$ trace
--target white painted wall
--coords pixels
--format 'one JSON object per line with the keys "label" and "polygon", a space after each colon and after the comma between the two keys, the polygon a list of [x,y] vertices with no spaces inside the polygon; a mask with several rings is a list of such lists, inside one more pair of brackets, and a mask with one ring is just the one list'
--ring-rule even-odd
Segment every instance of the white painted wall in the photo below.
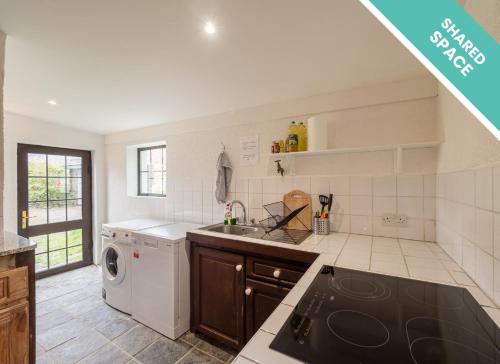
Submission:
{"label": "white painted wall", "polygon": [[[437,242],[458,262],[457,271],[464,269],[496,303],[500,305],[500,144],[464,106],[443,86],[439,84],[437,102],[437,117],[440,135],[444,141],[437,154],[437,212],[436,235]],[[500,43],[500,0],[492,0],[476,1],[467,0],[463,8]],[[463,278],[462,284],[467,282],[458,271],[456,276]]]}
{"label": "white painted wall", "polygon": [[0,30],[0,231],[3,230],[3,190],[4,186],[3,167],[4,162],[3,141],[4,110],[3,109],[3,95],[4,73],[5,44],[6,35]]}
{"label": "white painted wall", "polygon": [[[106,136],[108,220],[113,221],[142,216],[209,223],[221,221],[223,214],[213,198],[213,186],[216,173],[215,164],[223,142],[234,166],[234,180],[229,198],[239,198],[248,205],[250,216],[258,220],[265,216],[261,204],[281,200],[283,194],[296,186],[314,195],[315,207],[318,193],[334,192],[338,197],[335,212],[336,218],[332,225],[336,230],[434,241],[434,217],[431,210],[428,215],[424,214],[424,180],[432,180],[435,172],[435,152],[431,150],[410,151],[404,155],[405,173],[415,179],[415,188],[408,194],[396,191],[396,177],[394,173],[394,153],[386,151],[302,158],[295,161],[292,177],[276,178],[274,160],[263,155],[270,152],[271,140],[287,135],[287,126],[291,120],[304,121],[311,115],[326,114],[330,117],[329,130],[329,145],[337,147],[349,147],[434,141],[438,137],[435,120],[436,82],[431,77],[376,85],[322,95],[223,114],[155,126]],[[127,161],[126,154],[127,146],[162,140],[167,142],[167,198],[127,197]],[[240,136],[259,135],[261,158],[256,166],[240,167],[238,151]],[[384,229],[381,225],[380,213],[410,210],[411,226],[406,230]],[[360,177],[366,189],[358,190]],[[433,199],[433,193],[426,197]]]}
{"label": "white painted wall", "polygon": [[4,167],[5,179],[4,203],[5,213],[5,229],[11,231],[17,232],[17,144],[21,143],[87,150],[92,151],[93,177],[93,225],[94,247],[94,261],[100,262],[101,241],[100,236],[102,222],[106,215],[106,201],[105,197],[106,183],[104,145],[104,136],[64,127],[60,125],[47,122],[12,113],[5,112],[5,163]]}

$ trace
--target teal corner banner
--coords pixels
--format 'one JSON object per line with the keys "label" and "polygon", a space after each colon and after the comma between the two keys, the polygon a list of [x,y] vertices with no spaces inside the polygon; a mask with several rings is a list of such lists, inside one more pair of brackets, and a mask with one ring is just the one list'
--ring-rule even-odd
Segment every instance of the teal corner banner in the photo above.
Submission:
{"label": "teal corner banner", "polygon": [[364,5],[452,92],[500,141],[500,45],[454,0],[360,0]]}

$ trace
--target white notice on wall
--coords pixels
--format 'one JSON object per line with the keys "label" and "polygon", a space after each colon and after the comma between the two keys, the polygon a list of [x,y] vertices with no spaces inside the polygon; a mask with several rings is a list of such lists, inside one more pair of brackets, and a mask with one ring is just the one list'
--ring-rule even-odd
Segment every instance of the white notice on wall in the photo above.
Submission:
{"label": "white notice on wall", "polygon": [[259,148],[258,135],[254,136],[240,137],[240,166],[247,166],[256,165],[258,161],[259,153]]}

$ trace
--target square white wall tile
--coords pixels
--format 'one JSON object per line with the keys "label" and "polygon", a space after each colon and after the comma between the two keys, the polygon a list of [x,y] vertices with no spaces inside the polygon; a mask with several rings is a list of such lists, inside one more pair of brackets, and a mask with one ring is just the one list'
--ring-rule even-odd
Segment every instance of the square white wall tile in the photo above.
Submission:
{"label": "square white wall tile", "polygon": [[330,193],[334,194],[334,196],[337,195],[350,195],[349,178],[348,176],[334,176],[330,178]]}
{"label": "square white wall tile", "polygon": [[372,195],[372,177],[370,176],[353,176],[351,177],[350,178],[350,194],[353,195]]}
{"label": "square white wall tile", "polygon": [[423,198],[419,197],[398,197],[398,213],[406,215],[411,218],[423,218]]}
{"label": "square white wall tile", "polygon": [[322,195],[326,195],[327,197],[330,192],[330,180],[328,177],[318,176],[312,176],[311,179],[311,194]]}
{"label": "square white wall tile", "polygon": [[484,168],[479,170],[475,171],[475,206],[485,209],[492,210],[493,206],[493,168]]}
{"label": "square white wall tile", "polygon": [[494,255],[496,259],[500,259],[500,213],[494,213]]}
{"label": "square white wall tile", "polygon": [[277,178],[276,182],[277,192],[278,193],[282,195],[291,191],[294,189],[294,184],[293,177],[289,176],[283,176],[285,177],[281,177]]}
{"label": "square white wall tile", "polygon": [[413,219],[409,218],[407,227],[402,227],[398,228],[398,234],[399,238],[414,240],[424,240],[424,227],[423,220],[419,219]]}
{"label": "square white wall tile", "polygon": [[300,190],[306,193],[310,193],[311,189],[311,180],[309,176],[295,176],[293,182],[293,188],[299,190]]}
{"label": "square white wall tile", "polygon": [[423,196],[423,176],[419,175],[409,175],[407,176],[397,176],[397,196]]}
{"label": "square white wall tile", "polygon": [[264,178],[262,181],[262,192],[265,194],[275,194],[278,192],[277,183],[277,179],[273,177],[271,178]]}
{"label": "square white wall tile", "polygon": [[253,193],[260,194],[263,192],[262,189],[262,179],[258,178],[251,178],[253,179],[249,179],[249,193]]}
{"label": "square white wall tile", "polygon": [[473,171],[464,171],[456,174],[454,183],[459,187],[457,191],[454,187],[452,190],[453,191],[459,195],[453,196],[453,199],[470,205],[475,205],[475,176]]}
{"label": "square white wall tile", "polygon": [[425,220],[424,223],[424,240],[430,242],[435,242],[436,240],[436,222],[433,220]]}
{"label": "square white wall tile", "polygon": [[496,212],[500,212],[500,165],[494,167],[493,172],[493,191],[494,209]]}
{"label": "square white wall tile", "polygon": [[334,194],[332,208],[332,213],[341,214],[350,214],[350,197],[348,196],[335,196]]}
{"label": "square white wall tile", "polygon": [[494,297],[495,301],[499,306],[500,304],[500,260],[494,259]]}
{"label": "square white wall tile", "polygon": [[331,216],[330,223],[330,229],[335,232],[344,233],[349,233],[350,231],[350,215],[337,214],[333,214],[329,216]]}
{"label": "square white wall tile", "polygon": [[460,232],[470,241],[476,241],[476,208],[466,205],[459,205],[460,210],[459,211],[461,220],[459,226],[455,227],[455,231]]}
{"label": "square white wall tile", "polygon": [[436,195],[436,187],[437,189],[436,182],[436,175],[425,175],[424,178],[424,196],[429,197],[435,197]]}
{"label": "square white wall tile", "polygon": [[375,236],[379,236],[389,238],[397,238],[398,236],[398,228],[393,226],[388,226],[384,225],[381,217],[379,216],[374,216],[373,219],[373,235]]}
{"label": "square white wall tile", "polygon": [[470,276],[475,277],[476,273],[476,248],[471,242],[466,239],[462,240],[463,255],[462,266],[463,268]]}
{"label": "square white wall tile", "polygon": [[240,178],[236,180],[236,185],[235,192],[238,193],[248,193],[249,185],[249,180],[246,178]]}
{"label": "square white wall tile", "polygon": [[372,217],[370,216],[359,216],[351,215],[351,233],[353,234],[372,235]]}
{"label": "square white wall tile", "polygon": [[364,215],[371,216],[373,211],[372,201],[372,197],[370,196],[352,196],[351,194],[350,201],[350,207],[351,215]]}
{"label": "square white wall tile", "polygon": [[396,196],[396,176],[373,176],[373,196]]}
{"label": "square white wall tile", "polygon": [[489,254],[493,255],[493,212],[480,209],[476,209],[476,244],[486,252]]}
{"label": "square white wall tile", "polygon": [[494,260],[492,256],[486,253],[480,249],[476,247],[476,274],[475,278],[478,284],[485,292],[488,296],[493,297],[493,290],[494,268]]}
{"label": "square white wall tile", "polygon": [[434,220],[436,217],[436,199],[432,197],[425,197],[424,200],[424,211],[423,215],[425,219],[430,219]]}
{"label": "square white wall tile", "polygon": [[373,198],[373,215],[376,216],[382,216],[385,214],[395,214],[397,211],[397,202],[396,197],[380,197],[376,196],[374,197]]}
{"label": "square white wall tile", "polygon": [[262,208],[263,204],[263,195],[260,193],[251,193],[247,196],[249,196],[249,200],[248,207],[251,208],[258,208],[258,209]]}

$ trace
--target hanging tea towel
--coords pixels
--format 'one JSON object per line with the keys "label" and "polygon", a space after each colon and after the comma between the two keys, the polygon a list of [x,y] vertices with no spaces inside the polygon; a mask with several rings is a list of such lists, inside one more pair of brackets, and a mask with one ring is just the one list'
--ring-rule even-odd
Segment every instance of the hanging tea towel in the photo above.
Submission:
{"label": "hanging tea towel", "polygon": [[227,194],[228,194],[232,176],[232,165],[227,155],[224,151],[219,154],[217,165],[217,175],[215,196],[218,203],[220,204],[226,202]]}

